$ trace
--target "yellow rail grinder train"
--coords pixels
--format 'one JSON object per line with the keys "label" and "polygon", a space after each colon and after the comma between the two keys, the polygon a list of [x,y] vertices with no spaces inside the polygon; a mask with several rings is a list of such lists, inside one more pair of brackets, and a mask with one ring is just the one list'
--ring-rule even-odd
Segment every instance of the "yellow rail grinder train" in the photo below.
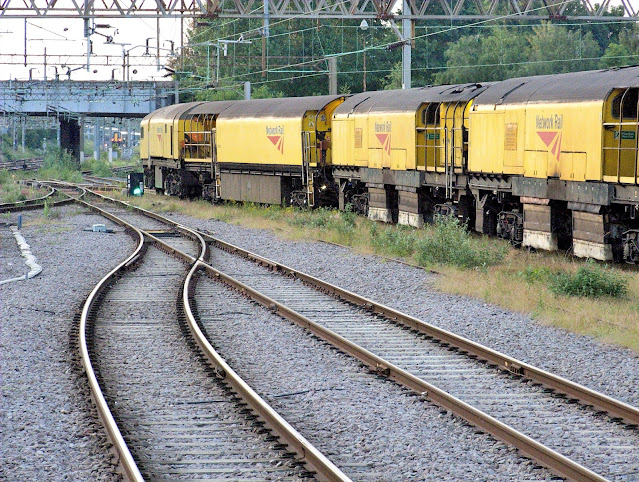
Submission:
{"label": "yellow rail grinder train", "polygon": [[420,226],[437,214],[457,216],[478,232],[502,237],[516,244],[544,250],[571,249],[576,256],[639,263],[639,66],[624,68],[512,79],[491,83],[436,86],[396,91],[367,92],[348,96],[324,96],[228,102],[200,102],[166,107],[151,113],[142,121],[141,152],[148,186],[169,194],[184,196],[202,195],[209,199],[306,206],[332,205],[355,210],[375,220]]}

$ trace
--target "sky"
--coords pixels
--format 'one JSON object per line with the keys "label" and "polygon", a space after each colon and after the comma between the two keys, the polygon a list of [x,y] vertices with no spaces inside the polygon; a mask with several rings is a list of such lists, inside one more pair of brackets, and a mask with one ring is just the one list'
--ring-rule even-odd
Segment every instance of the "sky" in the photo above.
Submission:
{"label": "sky", "polygon": [[[44,60],[45,48],[47,60],[46,76],[48,80],[55,78],[56,68],[60,78],[66,80],[68,70],[72,69],[71,80],[108,80],[113,77],[117,80],[123,79],[123,49],[128,52],[131,66],[127,69],[131,80],[165,80],[166,69],[157,69],[156,20],[138,18],[98,19],[95,24],[108,24],[111,28],[97,28],[97,32],[112,37],[112,43],[108,44],[106,37],[96,34],[91,36],[93,51],[87,72],[87,42],[84,36],[84,21],[80,18],[66,19],[54,18],[28,19],[26,25],[26,44],[27,64],[25,68],[25,20],[0,17],[0,80],[17,79],[24,80],[28,79],[43,80],[45,75]],[[165,65],[171,50],[171,40],[176,48],[180,46],[180,19],[160,19],[160,66]],[[145,55],[148,38],[150,56]],[[185,19],[184,28],[186,37],[187,23]]]}
{"label": "sky", "polygon": [[[172,41],[175,50],[180,46],[180,19],[160,19],[160,58],[157,60],[156,19],[131,18],[99,19],[95,23],[109,25],[109,28],[97,28],[98,34],[92,35],[93,51],[87,70],[87,42],[83,35],[84,23],[81,18],[63,19],[53,17],[29,18],[26,23],[26,45],[27,63],[25,67],[25,20],[0,16],[0,80],[16,79],[25,80],[31,78],[35,80],[54,79],[57,70],[60,79],[67,79],[69,69],[72,80],[123,80],[123,49],[129,52],[130,66],[127,70],[130,80],[171,80],[164,76],[168,72],[162,68],[169,58]],[[184,19],[184,32],[186,37],[188,21]],[[58,0],[58,5],[68,3],[72,0]],[[610,5],[619,5],[622,0],[613,0]],[[107,43],[106,36],[112,36],[112,43]],[[149,56],[145,55],[148,38]],[[45,50],[47,62],[46,73],[44,64]]]}

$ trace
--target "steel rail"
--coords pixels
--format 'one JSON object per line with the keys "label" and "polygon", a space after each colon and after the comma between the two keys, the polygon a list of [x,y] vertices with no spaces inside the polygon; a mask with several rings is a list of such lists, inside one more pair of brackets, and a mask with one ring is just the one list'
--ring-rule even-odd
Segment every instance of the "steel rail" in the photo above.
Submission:
{"label": "steel rail", "polygon": [[209,265],[198,259],[187,276],[183,290],[183,301],[188,325],[202,351],[218,368],[218,374],[229,382],[240,396],[250,404],[272,430],[283,438],[291,449],[300,455],[315,472],[320,480],[335,481],[351,481],[348,477],[271,407],[232,369],[212,346],[200,328],[193,314],[189,297],[193,276],[197,271],[214,269]]}
{"label": "steel rail", "polygon": [[[472,424],[511,445],[557,474],[570,479],[601,481],[606,479],[570,459],[473,407],[333,332],[206,263],[200,261],[202,268],[211,276],[218,279],[273,311],[307,329],[331,344],[360,360],[378,372],[419,393],[426,399],[449,410]],[[295,277],[322,291],[367,310],[414,329],[448,344],[456,346],[460,351],[471,353],[517,375],[536,380],[545,385],[565,393],[620,417],[630,423],[639,420],[639,410],[629,405],[486,347],[480,344],[338,287],[307,274],[260,256],[204,233],[200,233],[203,239],[214,246],[245,257],[250,260],[289,276]],[[144,213],[148,213],[155,219],[176,226],[182,226],[162,216],[117,200],[95,193],[104,199],[125,205]]]}
{"label": "steel rail", "polygon": [[[42,208],[47,199],[53,195],[53,194],[58,191],[49,184],[56,184],[55,182],[47,181],[39,182],[53,190],[43,197],[32,200],[28,200],[25,205],[25,201],[20,201],[16,203],[7,203],[0,206],[0,213],[24,211],[34,209]],[[49,207],[59,206],[73,203],[76,199],[65,193],[60,193],[67,196],[67,199],[63,199],[49,203]],[[71,186],[82,191],[81,192],[79,197],[81,198],[85,195],[86,189],[76,186]]]}
{"label": "steel rail", "polygon": [[[22,207],[27,206],[31,206],[36,204],[43,203],[47,199],[53,195],[54,195],[56,191],[53,187],[47,185],[45,186],[50,190],[44,195],[36,198],[19,201],[12,203],[0,203],[0,212],[4,212],[8,210],[18,210]],[[28,182],[27,185],[32,185],[32,182]]]}
{"label": "steel rail", "polygon": [[639,408],[630,405],[529,364],[456,334],[344,289],[307,274],[248,251],[207,234],[201,233],[205,240],[219,248],[242,256],[256,263],[267,267],[282,274],[297,278],[318,290],[332,295],[344,301],[408,327],[435,339],[455,347],[462,352],[466,352],[512,373],[537,382],[578,400],[583,404],[592,406],[622,420],[631,425],[639,425]]}
{"label": "steel rail", "polygon": [[[120,463],[129,481],[140,482],[144,480],[110,410],[98,381],[89,354],[86,333],[89,316],[100,295],[117,276],[137,261],[141,255],[145,242],[144,236],[140,230],[132,228],[138,239],[138,245],[132,254],[98,282],[89,295],[83,307],[80,321],[79,342],[82,361],[97,410],[110,439],[118,454]],[[83,201],[77,201],[82,204],[88,204]]]}
{"label": "steel rail", "polygon": [[[82,204],[90,208],[118,224],[129,227],[140,233],[151,242],[157,245],[163,250],[187,263],[192,265],[185,282],[182,296],[187,322],[197,344],[210,362],[218,368],[218,374],[224,378],[278,436],[284,439],[292,450],[297,453],[318,476],[319,480],[350,482],[349,478],[326,457],[298,432],[265,401],[238,375],[212,347],[200,329],[196,321],[191,308],[188,294],[191,279],[194,273],[204,267],[209,266],[203,261],[208,257],[209,247],[200,233],[175,223],[171,222],[181,233],[199,242],[200,246],[200,254],[197,259],[173,247],[147,232],[135,228],[130,224],[105,210],[84,201],[78,201]],[[126,461],[129,452],[127,448],[124,456]]]}
{"label": "steel rail", "polygon": [[380,374],[420,394],[425,399],[450,411],[468,422],[516,448],[522,453],[532,458],[558,475],[574,480],[605,481],[606,479],[518,431],[431,384],[419,378],[304,316],[228,275],[207,264],[203,264],[203,268],[211,277],[221,281],[276,313],[306,329],[346,353],[356,358]]}

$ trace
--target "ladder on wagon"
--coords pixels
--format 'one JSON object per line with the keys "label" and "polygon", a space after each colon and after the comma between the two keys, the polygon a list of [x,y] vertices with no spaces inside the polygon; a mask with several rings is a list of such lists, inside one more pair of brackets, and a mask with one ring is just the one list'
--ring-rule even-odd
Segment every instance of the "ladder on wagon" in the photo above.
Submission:
{"label": "ladder on wagon", "polygon": [[310,167],[312,155],[312,150],[314,147],[311,142],[311,136],[312,132],[306,131],[302,131],[302,171],[301,175],[302,181],[302,186],[305,187],[308,207],[314,207],[314,177]]}

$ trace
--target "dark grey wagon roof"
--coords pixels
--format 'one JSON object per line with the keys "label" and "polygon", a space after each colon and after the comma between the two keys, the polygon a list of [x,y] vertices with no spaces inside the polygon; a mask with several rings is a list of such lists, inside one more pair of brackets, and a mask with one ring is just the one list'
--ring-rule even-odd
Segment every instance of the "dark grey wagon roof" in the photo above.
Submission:
{"label": "dark grey wagon roof", "polygon": [[556,102],[577,102],[601,100],[605,100],[614,88],[639,87],[639,66],[551,75],[516,78],[496,83],[475,99],[475,105],[488,104],[506,104]]}
{"label": "dark grey wagon roof", "polygon": [[228,108],[232,105],[238,101],[211,101],[207,102],[201,103],[191,110],[184,113],[189,115],[206,114],[217,115]]}
{"label": "dark grey wagon roof", "polygon": [[422,104],[437,102],[468,102],[486,89],[489,84],[461,84],[455,85],[432,86],[412,89],[369,92],[354,95],[341,104],[335,111],[336,115],[347,115],[351,113],[380,112],[416,112]]}
{"label": "dark grey wagon roof", "polygon": [[144,119],[156,117],[157,118],[166,120],[167,119],[173,119],[178,116],[198,105],[202,104],[204,102],[188,102],[190,103],[173,104],[156,110],[147,115]]}
{"label": "dark grey wagon roof", "polygon": [[344,97],[341,95],[325,95],[318,96],[247,100],[234,102],[233,105],[224,110],[219,117],[220,119],[243,118],[261,118],[270,117],[279,118],[302,117],[308,111],[319,111],[331,102]]}

